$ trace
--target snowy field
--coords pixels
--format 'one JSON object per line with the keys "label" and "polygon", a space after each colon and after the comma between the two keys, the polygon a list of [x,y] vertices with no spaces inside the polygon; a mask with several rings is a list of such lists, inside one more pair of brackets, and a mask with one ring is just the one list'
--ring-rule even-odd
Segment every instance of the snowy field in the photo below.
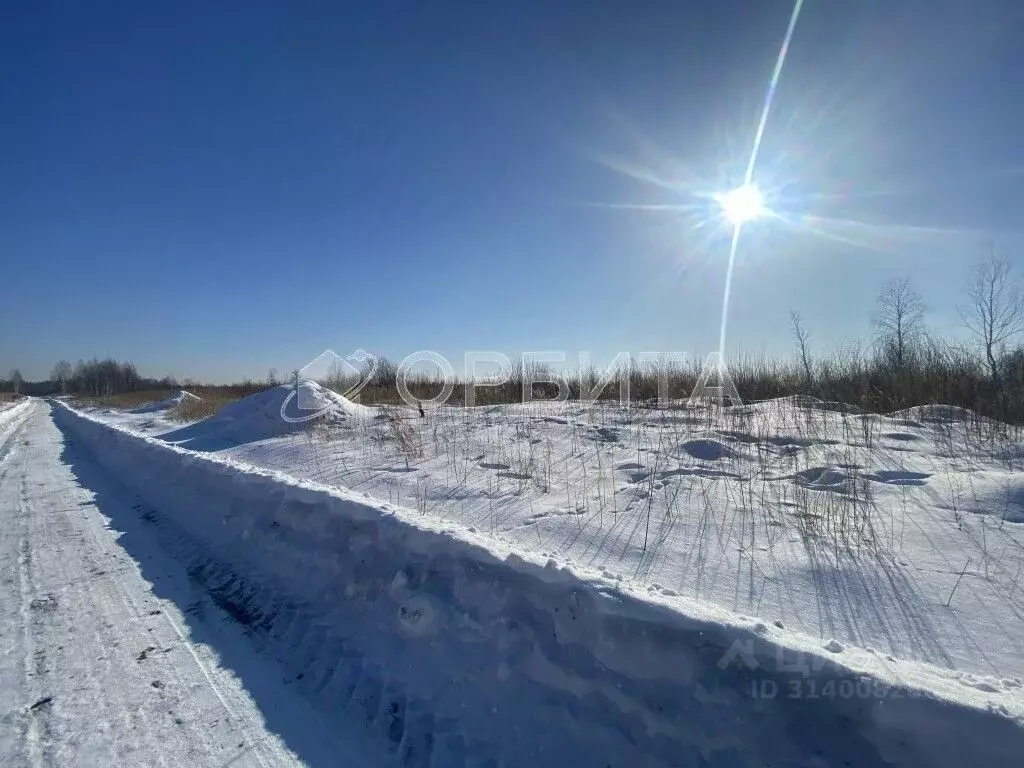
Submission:
{"label": "snowy field", "polygon": [[696,601],[816,638],[839,650],[848,646],[950,670],[965,688],[1015,690],[1024,676],[1024,443],[1020,431],[944,406],[927,406],[888,416],[861,415],[811,400],[787,399],[712,412],[560,403],[435,409],[422,418],[409,409],[365,410],[318,388],[315,396],[337,404],[329,421],[296,426],[280,420],[279,407],[290,390],[285,386],[238,402],[211,419],[184,427],[162,420],[158,409],[93,414],[186,447],[354,491],[487,536],[512,550],[533,553],[690,610]]}
{"label": "snowy field", "polygon": [[[814,404],[784,401],[735,410],[714,421],[703,411],[627,411],[552,404],[412,414],[363,408],[310,385],[311,400],[336,408],[312,428],[281,420],[298,414],[284,387],[237,402],[204,421],[172,427],[165,405],[88,415],[36,398],[0,413],[0,691],[0,763],[7,765],[337,765],[499,768],[517,766],[890,766],[958,768],[969,762],[1013,767],[1024,749],[1024,697],[1018,675],[990,668],[1013,665],[1017,639],[1010,619],[984,621],[973,602],[1000,596],[999,610],[1013,616],[1014,585],[1000,578],[1016,542],[1014,434],[937,407],[868,421]],[[948,471],[975,475],[967,500],[928,503],[912,495],[945,482],[936,467],[969,453],[980,466]],[[984,664],[954,656],[936,663],[916,650],[922,632],[950,649],[954,621],[986,653]],[[829,599],[813,568],[832,573],[832,590],[913,573],[886,593]],[[900,648],[849,638],[835,617],[869,615],[876,634],[903,638]],[[944,547],[982,561],[939,578],[925,567]],[[833,614],[827,631],[806,616],[828,605]],[[945,513],[954,520],[950,531],[935,522]]]}

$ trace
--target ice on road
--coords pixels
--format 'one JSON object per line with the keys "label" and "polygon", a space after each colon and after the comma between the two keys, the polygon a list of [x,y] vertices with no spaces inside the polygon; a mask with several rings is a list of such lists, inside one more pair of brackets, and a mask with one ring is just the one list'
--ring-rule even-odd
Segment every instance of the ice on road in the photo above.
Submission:
{"label": "ice on road", "polygon": [[161,552],[151,532],[131,512],[133,498],[109,475],[83,457],[53,423],[47,403],[31,400],[0,413],[0,766],[188,766],[367,765],[370,761],[337,736],[337,723],[328,728],[294,689],[274,661],[253,651],[238,625],[225,621],[214,606],[205,605],[200,616],[185,615],[193,589],[197,607],[205,604],[181,566]]}

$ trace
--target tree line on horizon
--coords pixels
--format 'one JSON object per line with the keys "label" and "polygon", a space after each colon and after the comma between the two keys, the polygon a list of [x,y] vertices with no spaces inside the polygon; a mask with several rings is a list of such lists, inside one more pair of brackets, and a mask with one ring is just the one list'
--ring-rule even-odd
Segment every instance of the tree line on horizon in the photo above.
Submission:
{"label": "tree line on horizon", "polygon": [[100,359],[95,358],[90,361],[79,360],[75,365],[63,360],[58,362],[52,369],[49,379],[37,382],[26,382],[18,369],[12,369],[6,381],[0,382],[0,388],[19,394],[41,395],[68,394],[103,396],[154,388],[171,388],[177,386],[177,382],[170,376],[158,380],[141,376],[133,362],[122,362],[112,358]]}
{"label": "tree line on horizon", "polygon": [[[1014,275],[1009,262],[993,252],[973,269],[958,310],[970,341],[960,341],[939,336],[926,326],[927,305],[908,277],[894,278],[882,284],[871,319],[871,338],[866,342],[853,343],[818,354],[811,347],[812,334],[799,311],[789,313],[795,354],[789,359],[741,356],[726,361],[731,378],[744,402],[801,394],[874,412],[888,413],[916,405],[937,403],[960,406],[1010,423],[1024,424],[1024,346],[1019,342],[1024,329],[1024,297],[1020,278]],[[627,372],[631,401],[656,404],[661,395],[673,404],[688,398],[701,376],[701,359],[682,363],[668,360],[631,363]],[[543,364],[523,362],[502,385],[478,388],[473,394],[477,406],[521,401],[525,384],[551,377],[551,368]],[[382,357],[373,376],[359,394],[363,403],[402,403],[394,382],[398,365]],[[592,391],[602,374],[593,368],[564,376],[571,400]],[[405,379],[410,395],[429,401],[442,387],[439,377],[423,374]],[[555,384],[534,384],[534,397],[553,397],[558,392]],[[465,404],[465,387],[456,385],[447,402],[456,405]],[[619,396],[614,377],[602,395],[610,400]],[[346,379],[337,381],[338,392],[352,384]]]}
{"label": "tree line on horizon", "polygon": [[[877,412],[890,412],[915,405],[939,403],[964,407],[1011,423],[1024,424],[1024,347],[1019,340],[1024,330],[1024,296],[1020,279],[1012,273],[1009,262],[993,253],[975,267],[958,309],[971,341],[944,339],[926,327],[927,306],[908,277],[891,279],[882,285],[871,320],[872,334],[869,344],[853,344],[819,355],[812,350],[812,335],[798,310],[789,313],[795,354],[787,360],[748,357],[726,361],[741,398],[749,402],[800,393]],[[157,379],[140,376],[134,363],[95,359],[56,363],[47,382],[26,383],[16,368],[0,386],[0,390],[42,395],[55,393],[99,397],[146,390],[174,390],[180,385],[172,375]],[[699,362],[681,364],[667,362],[632,363],[628,371],[631,400],[648,402],[667,392],[668,400],[686,399],[701,373]],[[401,403],[395,383],[398,365],[379,357],[375,373],[359,395],[363,403]],[[519,402],[526,371],[520,369],[503,385],[482,388],[476,393],[475,404]],[[419,373],[406,379],[410,393],[427,401],[437,394],[442,384],[437,377]],[[577,398],[596,384],[599,372],[590,369],[566,376],[570,398]],[[264,381],[248,380],[230,387],[245,394],[282,383],[273,368]],[[464,404],[465,388],[456,385],[449,404]],[[552,397],[551,388],[542,386],[535,396]],[[619,396],[613,385],[603,394],[610,398]],[[533,373],[543,376],[545,366],[534,364]],[[197,382],[185,380],[184,386],[202,386]]]}

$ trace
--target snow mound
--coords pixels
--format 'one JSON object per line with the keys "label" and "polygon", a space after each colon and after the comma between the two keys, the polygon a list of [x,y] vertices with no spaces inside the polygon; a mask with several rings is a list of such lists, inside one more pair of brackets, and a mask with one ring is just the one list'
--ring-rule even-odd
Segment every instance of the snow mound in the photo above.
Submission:
{"label": "snow mound", "polygon": [[829,401],[806,395],[795,395],[772,399],[764,402],[769,403],[781,403],[790,402],[794,407],[810,410],[816,410],[840,413],[857,413],[861,409],[852,404],[839,401]]}
{"label": "snow mound", "polygon": [[978,415],[972,410],[950,405],[931,404],[927,405],[916,406],[889,414],[893,417],[902,418],[928,424],[947,424],[973,421],[979,419]]}
{"label": "snow mound", "polygon": [[987,514],[1004,521],[1015,523],[1024,523],[1024,473],[986,472],[978,472],[974,479],[974,511],[980,514]]}
{"label": "snow mound", "polygon": [[312,421],[327,421],[336,423],[369,418],[375,413],[375,409],[359,405],[313,382],[308,381],[300,383],[297,397],[294,386],[283,385],[258,393],[226,406],[212,416],[190,425],[159,435],[160,439],[195,451],[214,451],[284,435],[304,428]]}
{"label": "snow mound", "polygon": [[171,409],[179,406],[184,402],[190,400],[202,400],[197,396],[182,389],[176,394],[165,399],[141,406],[130,411],[130,413],[137,414],[151,413]]}
{"label": "snow mound", "polygon": [[814,490],[823,490],[843,492],[847,492],[852,489],[853,478],[844,468],[831,466],[818,466],[805,469],[796,473],[792,477],[797,485]]}

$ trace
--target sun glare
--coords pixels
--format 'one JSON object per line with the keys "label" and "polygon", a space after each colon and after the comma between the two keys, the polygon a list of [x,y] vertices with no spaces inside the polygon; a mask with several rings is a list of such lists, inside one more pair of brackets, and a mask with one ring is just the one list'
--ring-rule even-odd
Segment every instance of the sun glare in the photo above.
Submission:
{"label": "sun glare", "polygon": [[725,218],[734,226],[739,226],[760,216],[765,212],[763,196],[759,189],[754,184],[745,184],[717,197]]}

